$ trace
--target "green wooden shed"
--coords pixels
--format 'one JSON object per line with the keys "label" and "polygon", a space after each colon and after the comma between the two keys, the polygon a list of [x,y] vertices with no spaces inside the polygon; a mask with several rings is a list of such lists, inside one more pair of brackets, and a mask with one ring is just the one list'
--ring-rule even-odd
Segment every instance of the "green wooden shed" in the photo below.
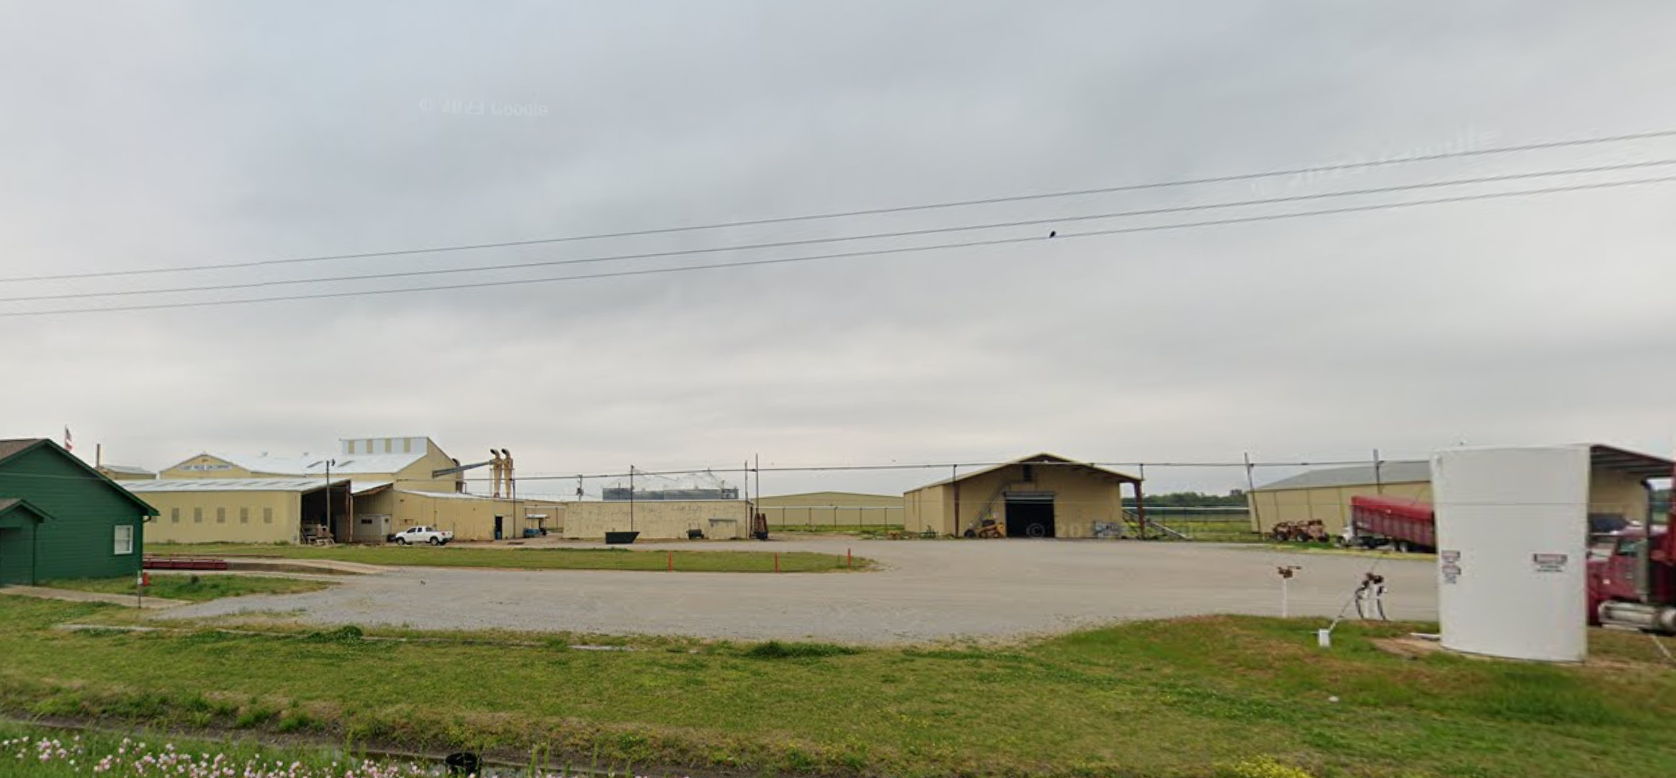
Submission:
{"label": "green wooden shed", "polygon": [[151,506],[47,438],[0,440],[0,584],[30,584],[55,579],[136,576],[141,568],[144,522],[158,513]]}

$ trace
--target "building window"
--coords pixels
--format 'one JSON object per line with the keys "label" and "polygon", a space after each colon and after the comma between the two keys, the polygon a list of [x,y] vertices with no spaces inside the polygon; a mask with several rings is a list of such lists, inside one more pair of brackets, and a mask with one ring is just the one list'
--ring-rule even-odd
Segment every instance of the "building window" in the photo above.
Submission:
{"label": "building window", "polygon": [[226,511],[225,507],[216,507],[216,519],[217,523],[226,523]]}
{"label": "building window", "polygon": [[133,553],[133,545],[134,527],[130,525],[115,525],[114,530],[114,555],[125,555]]}
{"label": "building window", "polygon": [[263,507],[263,522],[269,524],[273,523],[273,509],[270,507]]}
{"label": "building window", "polygon": [[180,519],[180,510],[177,506],[173,508],[171,508],[170,519],[172,523],[179,523]]}
{"label": "building window", "polygon": [[193,519],[195,523],[203,523],[203,511],[202,507],[193,507]]}
{"label": "building window", "polygon": [[249,507],[240,507],[239,512],[239,518],[241,524],[249,524]]}

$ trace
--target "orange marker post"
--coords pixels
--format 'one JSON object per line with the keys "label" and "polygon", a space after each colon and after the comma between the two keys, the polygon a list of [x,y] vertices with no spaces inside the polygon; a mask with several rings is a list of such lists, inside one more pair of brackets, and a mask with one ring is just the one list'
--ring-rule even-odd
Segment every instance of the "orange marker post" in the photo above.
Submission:
{"label": "orange marker post", "polygon": [[775,552],[773,557],[774,563],[774,572],[779,573],[781,572],[780,559],[779,553]]}
{"label": "orange marker post", "polygon": [[673,555],[673,551],[669,551],[667,557],[667,570],[672,573],[675,569]]}
{"label": "orange marker post", "polygon": [[852,549],[846,548],[846,567],[853,570],[853,553]]}

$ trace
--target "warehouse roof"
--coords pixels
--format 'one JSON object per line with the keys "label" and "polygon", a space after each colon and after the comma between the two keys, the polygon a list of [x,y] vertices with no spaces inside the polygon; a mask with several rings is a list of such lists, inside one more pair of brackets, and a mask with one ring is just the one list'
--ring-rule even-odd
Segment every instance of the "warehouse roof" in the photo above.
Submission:
{"label": "warehouse roof", "polygon": [[155,474],[151,471],[142,467],[110,464],[103,464],[98,467],[109,472],[133,475],[145,475],[150,476]]}
{"label": "warehouse roof", "polygon": [[[1256,487],[1256,491],[1265,491],[1352,486],[1380,483],[1405,483],[1431,481],[1429,460],[1396,460],[1382,462],[1376,476],[1374,464],[1318,469]],[[1581,444],[1590,447],[1591,465],[1594,469],[1622,472],[1644,480],[1654,478],[1670,478],[1676,463],[1668,459],[1601,444]]]}
{"label": "warehouse roof", "polygon": [[393,482],[388,480],[374,481],[353,480],[351,490],[354,495],[359,496],[373,492],[379,491],[392,486]]}
{"label": "warehouse roof", "polygon": [[911,489],[910,492],[966,480],[1010,466],[1026,464],[1042,464],[1067,466],[1095,474],[1111,478],[1120,482],[1138,483],[1144,480],[1139,477],[1081,462],[1057,455],[1044,452],[962,474],[957,477],[942,480]]}
{"label": "warehouse roof", "polygon": [[1262,491],[1353,486],[1377,483],[1401,483],[1430,481],[1430,463],[1425,460],[1394,460],[1381,463],[1376,474],[1374,464],[1327,468],[1309,471],[1284,479],[1256,487],[1256,491]]}
{"label": "warehouse roof", "polygon": [[480,500],[512,500],[508,497],[498,498],[486,495],[458,492],[440,492],[404,489],[397,489],[396,491],[403,494],[409,494],[434,498],[449,499]]}
{"label": "warehouse roof", "polygon": [[332,462],[330,469],[333,473],[356,474],[372,474],[395,473],[421,459],[426,453],[422,451],[417,453],[395,454],[345,454],[300,456],[230,455],[210,454],[252,472],[302,475],[325,474],[328,460]]}
{"label": "warehouse roof", "polygon": [[[164,492],[274,491],[287,492],[311,492],[322,488],[327,484],[324,480],[316,478],[195,478],[191,479],[167,479],[125,482],[125,488],[137,493]],[[346,479],[332,481],[331,486],[342,486],[351,483]]]}

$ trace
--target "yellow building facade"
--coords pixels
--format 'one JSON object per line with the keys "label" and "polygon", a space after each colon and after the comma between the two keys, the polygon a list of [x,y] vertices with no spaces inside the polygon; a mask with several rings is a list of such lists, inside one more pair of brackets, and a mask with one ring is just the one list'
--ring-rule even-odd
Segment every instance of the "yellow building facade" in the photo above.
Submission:
{"label": "yellow building facade", "polygon": [[1127,483],[1138,492],[1141,478],[1044,453],[911,490],[903,494],[905,531],[928,532],[943,536],[962,535],[991,519],[1006,537],[1086,538],[1118,535],[1125,521],[1122,488]]}
{"label": "yellow building facade", "polygon": [[[1328,533],[1337,534],[1345,528],[1350,517],[1351,499],[1357,496],[1383,496],[1432,501],[1429,462],[1411,460],[1382,463],[1377,472],[1372,464],[1316,470],[1259,487],[1247,495],[1254,530],[1267,534],[1276,523],[1322,521]],[[1651,489],[1647,479],[1670,477],[1672,464],[1669,460],[1605,446],[1592,446],[1589,514],[1600,516],[1615,516],[1634,521],[1645,521],[1649,516]]]}
{"label": "yellow building facade", "polygon": [[304,476],[341,476],[364,482],[389,481],[399,488],[437,492],[455,492],[463,489],[464,473],[437,473],[460,465],[426,436],[404,436],[400,437],[341,439],[336,453],[295,456],[271,456],[265,452],[254,455],[238,455],[204,452],[160,470],[158,477],[163,479],[299,477]]}
{"label": "yellow building facade", "polygon": [[903,526],[904,501],[902,496],[869,494],[837,491],[816,492],[760,497],[757,501],[759,511],[765,515],[770,527],[801,526],[830,527]]}
{"label": "yellow building facade", "polygon": [[[349,481],[337,481],[330,486],[314,479],[263,479],[174,479],[124,481],[124,487],[158,509],[158,516],[147,527],[145,540],[148,545],[174,543],[214,543],[301,544],[317,536],[349,532]],[[334,502],[328,525],[327,499]]]}
{"label": "yellow building facade", "polygon": [[563,538],[601,541],[607,532],[636,531],[646,540],[687,539],[691,530],[698,530],[709,540],[741,539],[749,537],[752,503],[742,500],[638,500],[632,503],[625,501],[583,501],[567,503],[564,510]]}
{"label": "yellow building facade", "polygon": [[[232,485],[260,481],[297,481],[299,494],[311,493],[305,486],[323,487],[328,477],[347,493],[333,498],[329,533],[336,542],[380,543],[391,534],[411,526],[428,525],[455,533],[456,540],[483,541],[524,537],[527,530],[557,532],[563,527],[564,503],[556,500],[497,497],[464,492],[466,470],[426,436],[340,439],[336,453],[297,456],[245,455],[203,452],[160,470],[160,483],[186,483],[191,489],[150,488],[193,517],[209,511],[258,509],[276,515],[273,524],[227,526],[227,522],[182,521],[162,536],[171,542],[307,542],[325,512],[323,498],[312,501],[295,497],[297,521],[280,520],[283,498],[272,495],[258,499],[250,488]],[[218,492],[215,483],[229,484]]]}

